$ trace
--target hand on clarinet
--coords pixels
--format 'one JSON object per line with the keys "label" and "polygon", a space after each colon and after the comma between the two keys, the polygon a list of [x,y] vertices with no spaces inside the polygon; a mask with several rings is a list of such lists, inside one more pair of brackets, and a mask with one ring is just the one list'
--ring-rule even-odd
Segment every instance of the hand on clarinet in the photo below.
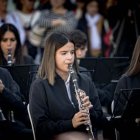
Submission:
{"label": "hand on clarinet", "polygon": [[75,128],[83,124],[87,124],[88,123],[90,118],[89,117],[89,109],[93,107],[93,106],[90,101],[89,98],[89,96],[86,96],[85,92],[81,90],[80,90],[79,94],[80,92],[80,97],[82,101],[82,107],[79,112],[75,114],[72,120],[73,127]]}
{"label": "hand on clarinet", "polygon": [[82,103],[83,108],[87,109],[85,110],[90,110],[93,106],[90,101],[89,98],[90,97],[86,95],[84,91],[80,89],[79,94],[80,92],[80,96]]}
{"label": "hand on clarinet", "polygon": [[72,119],[72,123],[74,128],[76,128],[81,125],[85,124],[89,121],[89,117],[87,113],[87,111],[83,110],[81,110],[77,113],[76,113]]}

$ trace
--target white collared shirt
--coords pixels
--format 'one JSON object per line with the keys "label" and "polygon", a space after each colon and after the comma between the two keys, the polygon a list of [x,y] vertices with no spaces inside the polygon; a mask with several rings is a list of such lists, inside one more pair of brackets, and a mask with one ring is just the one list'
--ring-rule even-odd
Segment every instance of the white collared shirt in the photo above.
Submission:
{"label": "white collared shirt", "polygon": [[74,106],[74,104],[72,100],[70,88],[70,73],[65,83],[68,95],[69,99],[73,106]]}

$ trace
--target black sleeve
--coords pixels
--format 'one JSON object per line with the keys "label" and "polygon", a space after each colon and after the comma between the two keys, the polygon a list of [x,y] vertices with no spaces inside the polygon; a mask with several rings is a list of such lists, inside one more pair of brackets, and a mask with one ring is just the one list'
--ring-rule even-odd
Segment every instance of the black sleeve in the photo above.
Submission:
{"label": "black sleeve", "polygon": [[27,111],[26,106],[27,105],[23,104],[22,96],[20,92],[19,86],[18,85],[13,79],[9,72],[5,69],[2,72],[2,76],[0,76],[0,78],[2,81],[5,87],[3,91],[0,95],[0,98],[3,105],[5,109],[5,107],[9,110],[15,111],[14,112],[14,114],[17,120],[19,120],[23,122],[25,122],[25,124],[29,124],[29,120]]}
{"label": "black sleeve", "polygon": [[126,99],[125,98],[121,93],[121,91],[120,93],[121,89],[127,89],[127,77],[125,76],[126,77],[121,77],[120,80],[119,80],[115,90],[114,96],[113,101],[114,99],[114,104],[113,113],[116,117],[116,115],[121,115],[125,104],[126,103]]}
{"label": "black sleeve", "polygon": [[20,92],[20,88],[18,84],[14,81],[10,73],[7,69],[5,69],[2,71],[3,77],[1,79],[6,89],[10,92],[12,93],[10,94],[13,94],[17,100],[21,100],[22,102],[22,97],[23,97],[21,93]]}
{"label": "black sleeve", "polygon": [[102,88],[97,88],[98,93],[101,104],[103,106],[109,107],[110,106],[113,99],[116,86],[116,83],[109,83],[109,84]]}

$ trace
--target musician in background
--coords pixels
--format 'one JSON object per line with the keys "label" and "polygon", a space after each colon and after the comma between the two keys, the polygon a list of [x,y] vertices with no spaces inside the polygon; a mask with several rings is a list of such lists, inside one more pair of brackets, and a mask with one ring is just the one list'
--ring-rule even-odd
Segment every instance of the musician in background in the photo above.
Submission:
{"label": "musician in background", "polygon": [[[86,58],[86,54],[88,49],[88,42],[87,37],[85,33],[77,29],[75,30],[73,30],[70,34],[70,36],[75,45],[75,50],[78,63],[79,65],[80,63],[80,59]],[[102,106],[106,106],[108,108],[109,106],[109,109],[113,98],[114,92],[116,85],[117,84],[112,83],[110,83],[108,84],[103,87],[102,86],[100,87],[99,85],[95,87],[97,88],[100,100]],[[82,71],[80,72],[87,74],[92,80],[92,77],[94,73],[93,73],[88,72],[88,70],[84,67],[79,66],[79,71]],[[93,71],[94,72],[94,68],[93,67]],[[96,86],[96,83],[95,84]]]}
{"label": "musician in background", "polygon": [[[77,29],[73,30],[70,34],[70,37],[73,42],[74,42],[75,46],[75,51],[78,64],[80,64],[80,59],[85,58],[86,56],[86,55],[88,48],[87,49],[88,42],[87,37],[85,33]],[[84,67],[79,66],[79,71],[86,74],[92,79],[92,76],[90,72]]]}
{"label": "musician in background", "polygon": [[[115,83],[108,83],[108,84],[104,86],[100,86],[98,85],[97,87],[96,82],[95,84],[98,94],[103,111],[105,116],[110,116],[111,114],[110,108],[112,100],[113,100],[113,97],[116,85]],[[88,44],[88,40],[87,37],[85,33],[77,29],[71,32],[70,36],[75,45],[75,50],[78,63],[80,63],[80,59],[85,58],[86,58],[86,55],[88,47],[87,48]],[[112,139],[114,136],[114,131],[111,125],[111,129],[110,126],[110,122],[106,122],[106,123],[103,128],[102,126],[103,132],[103,137],[106,138]],[[92,79],[90,80],[94,80],[92,78],[92,76],[95,74],[93,73],[88,72],[88,70],[84,67],[79,66],[79,71],[87,75]],[[93,71],[94,73],[94,68],[93,67]]]}
{"label": "musician in background", "polygon": [[[121,94],[120,90],[123,89],[127,89],[140,88],[140,37],[138,37],[138,38],[135,45],[131,60],[130,64],[127,71],[122,76],[119,80],[115,91],[114,98],[114,108],[113,112],[114,116],[122,115],[123,110],[127,97],[124,98]],[[127,139],[128,140],[136,139],[140,139],[140,136],[139,131],[140,127],[136,127],[135,121],[134,123],[133,121],[133,125],[125,122],[123,123],[121,123],[120,128],[119,126],[121,140]],[[121,100],[120,102],[117,100]],[[126,123],[125,125],[123,124]]]}
{"label": "musician in background", "polygon": [[17,29],[14,25],[9,23],[7,23],[3,24],[0,28],[0,65],[7,65],[8,61],[8,56],[10,56],[10,61],[12,65],[15,64],[13,65],[26,64],[34,64],[34,62],[31,56],[27,55],[25,55],[23,54],[23,50],[22,50],[23,48],[21,44],[21,43],[18,30]]}
{"label": "musician in background", "polygon": [[12,77],[9,72],[5,69],[0,67],[0,139],[3,140],[12,140],[10,139],[19,140],[23,140],[27,139],[29,140],[33,140],[32,131],[30,126],[30,122],[28,116],[26,105],[23,103],[23,99],[21,93],[20,95],[20,90],[18,85],[17,84],[12,78]]}
{"label": "musician in background", "polygon": [[[64,139],[68,139],[73,136],[76,140],[76,138],[82,140],[82,138],[85,140],[89,138],[86,129],[86,125],[87,121],[91,120],[92,128],[95,137],[96,139],[96,130],[100,125],[103,113],[101,107],[98,95],[95,87],[93,82],[91,81],[89,77],[83,74],[78,72],[78,69],[76,64],[77,62],[75,55],[75,48],[74,43],[70,40],[69,36],[63,33],[59,32],[53,32],[47,36],[46,45],[44,52],[41,64],[38,73],[38,77],[32,84],[30,89],[29,104],[31,114],[33,122],[35,128],[35,132],[37,140],[48,140],[59,137],[64,136],[63,140]],[[71,75],[69,71],[69,65],[72,64],[74,69],[77,74],[77,82],[79,86],[79,89],[83,89],[84,93],[80,92],[82,97],[81,98],[84,108],[89,110],[89,113],[85,112],[86,111],[79,110],[78,103]],[[72,136],[72,132],[77,135]],[[90,112],[90,116],[88,116]],[[79,137],[76,136],[79,135]]]}

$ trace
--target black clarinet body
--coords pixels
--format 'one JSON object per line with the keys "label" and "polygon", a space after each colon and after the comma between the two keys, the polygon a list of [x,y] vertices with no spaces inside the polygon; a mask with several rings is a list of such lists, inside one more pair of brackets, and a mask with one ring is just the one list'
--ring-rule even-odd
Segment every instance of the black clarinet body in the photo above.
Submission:
{"label": "black clarinet body", "polygon": [[90,117],[89,109],[85,108],[83,105],[82,99],[80,95],[82,91],[83,92],[86,93],[84,91],[80,89],[77,81],[77,76],[75,71],[72,66],[73,65],[69,65],[69,71],[74,85],[75,91],[77,97],[79,108],[79,110],[86,110],[87,114],[88,112],[89,120],[86,125],[86,129],[89,135],[89,140],[94,140],[94,135],[92,130],[92,126],[91,122]]}

